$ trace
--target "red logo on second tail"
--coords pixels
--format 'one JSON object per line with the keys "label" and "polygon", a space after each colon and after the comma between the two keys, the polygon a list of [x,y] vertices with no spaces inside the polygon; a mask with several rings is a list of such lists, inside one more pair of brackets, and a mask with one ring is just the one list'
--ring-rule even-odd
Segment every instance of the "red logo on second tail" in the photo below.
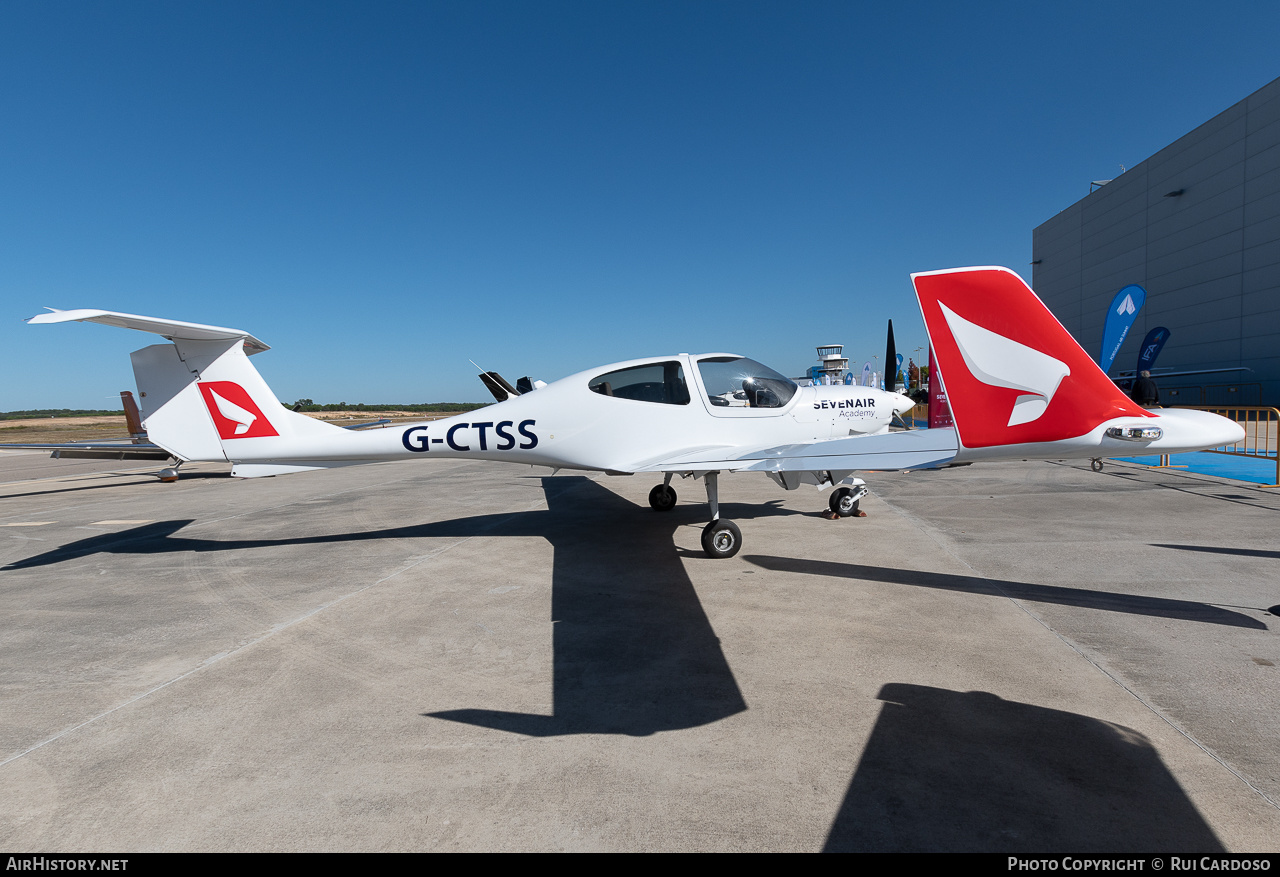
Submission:
{"label": "red logo on second tail", "polygon": [[238,384],[228,381],[200,382],[199,388],[221,439],[272,437],[279,435],[246,391]]}

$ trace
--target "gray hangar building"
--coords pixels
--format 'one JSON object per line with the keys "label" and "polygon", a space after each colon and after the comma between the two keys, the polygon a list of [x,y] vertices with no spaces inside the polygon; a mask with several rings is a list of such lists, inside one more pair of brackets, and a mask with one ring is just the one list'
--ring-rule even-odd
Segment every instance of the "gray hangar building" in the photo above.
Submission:
{"label": "gray hangar building", "polygon": [[[1162,404],[1255,405],[1280,406],[1280,82],[1276,79],[1034,229],[1032,288],[1087,351],[1098,356],[1107,308],[1120,288],[1136,282],[1149,294],[1111,369],[1112,376],[1135,367],[1140,345],[1149,330],[1164,325],[1171,334],[1152,374],[1159,384]],[[1161,378],[1161,372],[1243,368],[1249,369]]]}

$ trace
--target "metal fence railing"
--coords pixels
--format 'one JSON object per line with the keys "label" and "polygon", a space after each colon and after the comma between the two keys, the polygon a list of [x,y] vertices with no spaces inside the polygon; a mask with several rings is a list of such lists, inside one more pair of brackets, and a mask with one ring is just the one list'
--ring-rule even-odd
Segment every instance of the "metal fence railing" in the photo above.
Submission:
{"label": "metal fence railing", "polygon": [[[1276,466],[1276,475],[1269,487],[1280,487],[1280,410],[1274,407],[1250,406],[1187,405],[1182,407],[1209,411],[1237,422],[1245,429],[1245,438],[1236,444],[1207,450],[1214,453],[1252,457],[1271,460]],[[1167,455],[1162,460],[1162,464],[1168,465]]]}
{"label": "metal fence railing", "polygon": [[909,422],[918,427],[928,425],[928,403],[917,403],[906,416]]}
{"label": "metal fence railing", "polygon": [[[1280,409],[1262,406],[1175,405],[1174,407],[1209,411],[1237,422],[1244,428],[1245,436],[1243,440],[1232,445],[1209,449],[1213,453],[1241,456],[1267,460],[1276,466],[1276,473],[1272,483],[1264,486],[1269,487],[1280,487]],[[927,425],[928,411],[927,404],[918,404],[907,417],[917,425]],[[1169,454],[1160,456],[1160,466],[1170,468]],[[1096,461],[1095,470],[1100,468],[1100,461]]]}

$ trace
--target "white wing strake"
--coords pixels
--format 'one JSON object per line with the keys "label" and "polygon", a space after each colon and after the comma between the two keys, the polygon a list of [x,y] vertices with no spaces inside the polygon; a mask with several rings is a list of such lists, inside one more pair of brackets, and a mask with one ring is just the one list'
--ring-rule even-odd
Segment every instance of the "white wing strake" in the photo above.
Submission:
{"label": "white wing strake", "polygon": [[1066,364],[1048,355],[995,333],[961,317],[944,304],[939,304],[966,365],[975,378],[989,385],[1027,391],[1016,399],[1006,426],[1012,426],[1032,422],[1044,413],[1063,379],[1071,373]]}

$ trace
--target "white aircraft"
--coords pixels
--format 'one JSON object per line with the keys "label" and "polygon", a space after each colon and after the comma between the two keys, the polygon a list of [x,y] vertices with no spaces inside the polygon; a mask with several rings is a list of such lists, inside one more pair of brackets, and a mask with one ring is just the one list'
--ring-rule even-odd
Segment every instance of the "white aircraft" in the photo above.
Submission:
{"label": "white aircraft", "polygon": [[32,318],[29,323],[94,322],[157,333],[172,342],[135,350],[132,359],[148,439],[180,461],[232,462],[234,477],[260,477],[384,460],[444,457],[487,459],[625,475],[651,472],[664,478],[649,494],[650,506],[662,512],[675,506],[674,475],[703,479],[712,517],[701,538],[709,557],[732,557],[742,545],[740,528],[719,516],[718,477],[721,472],[762,472],[785,489],[837,486],[829,505],[840,516],[854,515],[867,487],[853,472],[933,468],[982,460],[1095,458],[1115,455],[1162,454],[1229,445],[1244,438],[1241,427],[1225,418],[1195,410],[1143,410],[1123,395],[1016,274],[1004,268],[969,268],[912,275],[955,428],[889,432],[890,420],[914,404],[903,395],[855,385],[802,387],[758,362],[734,354],[670,355],[604,365],[548,384],[505,393],[505,401],[466,414],[401,427],[354,432],[318,421],[281,406],[248,358],[269,347],[241,330],[96,310],[55,311]]}

